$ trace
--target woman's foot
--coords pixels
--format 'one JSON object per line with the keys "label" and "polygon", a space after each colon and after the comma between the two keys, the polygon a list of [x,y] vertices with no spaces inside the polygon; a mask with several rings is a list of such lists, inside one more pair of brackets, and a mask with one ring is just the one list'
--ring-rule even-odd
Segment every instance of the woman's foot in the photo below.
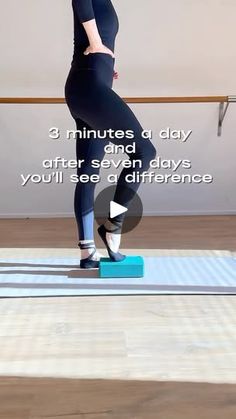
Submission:
{"label": "woman's foot", "polygon": [[102,225],[98,228],[98,232],[106,247],[110,258],[113,261],[117,262],[121,261],[125,259],[125,255],[119,253],[119,249],[121,238],[121,233],[120,235],[121,228],[122,227],[117,224],[113,224],[110,220],[107,220],[104,225]]}
{"label": "woman's foot", "polygon": [[112,224],[110,220],[107,220],[104,225],[107,231],[106,234],[106,239],[110,249],[114,252],[117,253],[119,250],[121,239],[121,235],[117,229],[117,231],[116,233],[112,232],[117,227],[113,224]]}
{"label": "woman's foot", "polygon": [[98,268],[101,257],[104,257],[98,251],[97,253],[96,247],[93,240],[82,240],[84,241],[80,241],[78,245],[81,249],[81,253],[80,268],[85,269]]}
{"label": "woman's foot", "polygon": [[[89,257],[93,252],[93,248],[88,248],[90,249],[85,249],[83,250],[82,248],[81,253],[81,259],[85,259]],[[92,260],[98,261],[103,257],[105,256],[103,255],[96,250],[95,254],[92,256]]]}

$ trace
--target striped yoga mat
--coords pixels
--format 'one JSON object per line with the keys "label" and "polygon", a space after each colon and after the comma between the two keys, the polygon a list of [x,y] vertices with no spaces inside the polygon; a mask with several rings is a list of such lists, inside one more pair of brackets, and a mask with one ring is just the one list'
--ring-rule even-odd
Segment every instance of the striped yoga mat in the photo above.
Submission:
{"label": "striped yoga mat", "polygon": [[156,249],[146,250],[128,250],[122,249],[123,253],[143,256],[145,264],[145,278],[113,278],[99,279],[97,270],[84,271],[79,269],[79,254],[77,249],[0,249],[0,297],[32,297],[55,296],[79,296],[122,295],[176,294],[236,294],[236,255],[230,252],[224,251],[196,250],[160,250]]}

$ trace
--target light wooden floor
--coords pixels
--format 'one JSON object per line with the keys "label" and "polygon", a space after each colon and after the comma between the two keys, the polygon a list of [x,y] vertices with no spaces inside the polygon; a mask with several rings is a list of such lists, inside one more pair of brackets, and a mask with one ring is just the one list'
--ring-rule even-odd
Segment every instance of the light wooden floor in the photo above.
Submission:
{"label": "light wooden floor", "polygon": [[125,297],[8,299],[0,300],[0,396],[0,418],[8,419],[73,418],[104,419],[108,418],[123,419],[129,418],[140,419],[196,419],[200,417],[207,419],[236,419],[236,298],[223,296],[159,296],[135,298]]}
{"label": "light wooden floor", "polygon": [[[148,296],[142,297],[111,297],[0,299],[0,419],[82,419],[199,419],[236,419],[236,296]],[[159,234],[153,233],[153,223],[151,219],[144,220],[145,230],[140,226],[138,232],[127,235],[124,247],[135,247],[133,235],[143,242],[141,247],[166,248],[236,250],[235,235],[235,217],[177,217],[171,220],[167,217],[153,220]],[[0,220],[0,247],[74,247],[74,220]]]}

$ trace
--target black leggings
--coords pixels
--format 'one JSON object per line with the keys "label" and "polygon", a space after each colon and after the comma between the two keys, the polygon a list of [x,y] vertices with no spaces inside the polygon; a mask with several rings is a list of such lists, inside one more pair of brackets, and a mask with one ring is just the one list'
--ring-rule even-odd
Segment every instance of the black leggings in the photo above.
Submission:
{"label": "black leggings", "polygon": [[[73,63],[68,76],[65,87],[65,95],[66,101],[72,116],[76,122],[77,130],[83,130],[83,128],[102,131],[111,129],[115,131],[120,130],[125,131],[132,130],[135,138],[113,139],[104,140],[100,139],[81,139],[77,137],[76,142],[76,150],[77,160],[85,159],[84,163],[77,171],[78,177],[83,173],[90,176],[99,173],[99,169],[91,167],[91,161],[94,159],[102,160],[105,153],[104,147],[109,141],[117,145],[131,145],[135,143],[136,152],[129,154],[129,158],[133,161],[138,159],[142,161],[142,168],[124,168],[121,173],[118,180],[115,194],[114,201],[127,208],[139,186],[139,182],[127,184],[125,178],[127,174],[137,171],[142,172],[149,169],[150,161],[156,157],[156,150],[149,139],[145,139],[141,136],[143,129],[134,114],[129,107],[112,89],[114,66],[114,60],[110,55],[102,53],[93,53],[86,56],[81,56],[77,64]],[[84,183],[78,182],[75,189],[74,207],[78,228],[79,240],[93,240],[94,206],[94,196],[95,182]],[[118,216],[116,221],[121,221],[121,217]]]}

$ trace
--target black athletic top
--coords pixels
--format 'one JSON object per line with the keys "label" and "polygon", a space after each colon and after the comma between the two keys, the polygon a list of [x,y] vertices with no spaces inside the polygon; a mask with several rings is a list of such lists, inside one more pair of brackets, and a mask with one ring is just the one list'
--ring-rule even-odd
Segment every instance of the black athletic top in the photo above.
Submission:
{"label": "black athletic top", "polygon": [[109,48],[114,52],[115,40],[116,35],[118,31],[119,25],[118,18],[112,3],[111,0],[72,0],[73,13],[74,19],[74,52],[73,59],[78,58],[85,50],[89,44],[87,35],[82,23],[88,21],[92,19],[96,19],[98,30],[102,40],[103,44]]}

